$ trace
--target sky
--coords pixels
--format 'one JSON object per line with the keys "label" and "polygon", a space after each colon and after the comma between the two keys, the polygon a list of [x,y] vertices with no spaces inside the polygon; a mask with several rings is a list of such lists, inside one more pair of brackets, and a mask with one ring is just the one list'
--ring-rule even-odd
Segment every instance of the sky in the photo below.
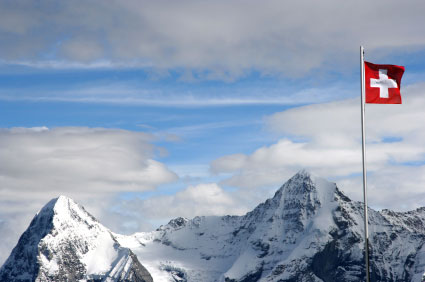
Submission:
{"label": "sky", "polygon": [[403,105],[366,105],[366,132],[369,205],[376,209],[411,210],[425,205],[425,22],[423,1],[307,1],[195,0],[123,1],[12,1],[6,0],[0,2],[0,233],[0,264],[5,260],[38,210],[51,199],[63,195],[73,198],[114,232],[129,234],[139,231],[150,231],[178,216],[244,214],[269,197],[292,175],[303,169],[335,182],[342,191],[354,200],[362,200],[359,47],[365,46],[365,59],[374,63],[403,65],[406,69],[401,86]]}

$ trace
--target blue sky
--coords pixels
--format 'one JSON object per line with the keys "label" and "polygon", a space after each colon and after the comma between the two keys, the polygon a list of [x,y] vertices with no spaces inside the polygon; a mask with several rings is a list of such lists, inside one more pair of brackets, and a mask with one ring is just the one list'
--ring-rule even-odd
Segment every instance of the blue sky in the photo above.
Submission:
{"label": "blue sky", "polygon": [[343,191],[356,200],[361,200],[361,160],[359,92],[359,48],[362,43],[366,50],[366,61],[402,65],[407,69],[402,81],[403,105],[367,105],[369,203],[372,207],[408,210],[423,206],[425,176],[425,97],[423,89],[425,78],[425,40],[422,1],[384,1],[344,3],[333,1],[284,3],[280,1],[164,1],[96,1],[19,3],[6,1],[0,3],[0,181],[0,233],[4,239],[0,246],[0,253],[8,253],[37,210],[52,198],[62,194],[74,198],[114,231],[126,233],[152,229],[176,216],[243,214],[268,197],[297,170],[305,169],[336,182]]}

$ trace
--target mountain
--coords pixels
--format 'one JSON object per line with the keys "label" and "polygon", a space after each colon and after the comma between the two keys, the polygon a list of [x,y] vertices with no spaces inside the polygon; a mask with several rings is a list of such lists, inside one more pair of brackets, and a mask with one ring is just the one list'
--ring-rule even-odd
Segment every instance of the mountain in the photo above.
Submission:
{"label": "mountain", "polygon": [[63,196],[52,200],[35,216],[27,230],[22,234],[17,245],[0,270],[0,281],[4,282],[19,281],[50,281],[54,282],[67,281],[124,281],[151,282],[152,278],[131,250],[120,245],[113,234],[80,206],[70,199]]}
{"label": "mountain", "polygon": [[[116,281],[137,281],[139,276],[148,281],[152,276],[154,281],[246,282],[255,281],[317,282],[322,281],[364,281],[365,274],[364,261],[363,216],[362,204],[351,200],[340,191],[335,184],[301,170],[290,179],[269,199],[244,216],[206,216],[190,219],[176,218],[154,231],[138,233],[128,236],[113,234],[69,199],[62,197],[46,205],[23,235],[9,258],[0,270],[0,281],[23,281],[27,278],[40,281],[68,281],[64,277],[93,281],[97,280]],[[369,210],[371,281],[425,281],[425,207],[409,212],[377,211]],[[125,260],[131,267],[121,267]]]}

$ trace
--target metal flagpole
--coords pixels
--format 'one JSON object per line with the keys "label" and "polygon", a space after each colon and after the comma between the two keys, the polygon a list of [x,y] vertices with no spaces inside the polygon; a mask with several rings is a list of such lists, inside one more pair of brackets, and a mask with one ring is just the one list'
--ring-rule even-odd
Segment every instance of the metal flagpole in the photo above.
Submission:
{"label": "metal flagpole", "polygon": [[364,54],[364,50],[363,46],[360,46],[360,53],[361,75],[361,118],[362,140],[362,153],[363,175],[363,184],[364,206],[364,221],[365,243],[365,253],[366,275],[366,282],[370,282],[369,263],[369,244],[368,225],[368,221],[367,198],[367,193],[366,168],[365,133],[365,77]]}

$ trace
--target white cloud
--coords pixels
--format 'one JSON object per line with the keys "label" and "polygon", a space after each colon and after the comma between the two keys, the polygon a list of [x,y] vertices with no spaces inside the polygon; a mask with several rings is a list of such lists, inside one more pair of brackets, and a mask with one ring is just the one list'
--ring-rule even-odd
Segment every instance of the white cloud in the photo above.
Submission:
{"label": "white cloud", "polygon": [[152,159],[154,146],[149,143],[153,137],[145,133],[97,128],[66,127],[68,128],[40,129],[22,128],[4,129],[0,131],[0,156],[3,161],[0,165],[0,170],[2,174],[1,184],[4,189],[2,193],[37,193],[41,191],[77,191],[81,193],[87,193],[127,191],[142,191],[154,189],[157,185],[175,180],[176,175],[168,170],[164,165]]}
{"label": "white cloud", "polygon": [[[355,99],[329,103],[302,107],[275,114],[268,119],[267,124],[271,130],[285,134],[314,138],[320,142],[319,138],[335,134],[339,134],[351,139],[355,137],[359,137],[360,127],[359,116],[360,118],[360,99]],[[402,89],[403,101],[403,105],[380,105],[366,104],[367,133],[369,141],[379,141],[383,136],[406,135],[407,138],[411,134],[422,134],[416,130],[422,128],[423,124],[419,121],[423,120],[425,113],[421,110],[425,102],[422,95],[425,84],[415,84]]]}
{"label": "white cloud", "polygon": [[328,94],[338,92],[338,98],[341,99],[352,96],[352,92],[348,90],[343,90],[339,87],[326,88],[322,89],[312,88],[291,91],[285,88],[287,85],[269,87],[261,86],[238,87],[237,90],[231,83],[217,89],[195,89],[178,90],[174,88],[153,86],[149,88],[138,81],[108,82],[102,80],[97,82],[77,84],[64,89],[48,86],[31,88],[31,91],[19,87],[15,88],[0,89],[0,100],[9,101],[25,101],[46,102],[57,101],[62,102],[95,103],[151,106],[160,107],[209,107],[247,105],[287,105],[326,102],[335,98]]}
{"label": "white cloud", "polygon": [[195,74],[187,74],[186,70],[193,70],[198,78],[213,79],[226,79],[240,76],[254,69],[266,74],[302,75],[319,67],[346,64],[353,66],[356,62],[359,42],[363,43],[372,52],[378,48],[388,51],[398,48],[409,50],[421,48],[425,45],[423,26],[423,1],[409,1],[402,4],[398,1],[359,1],[342,3],[332,0],[326,0],[318,2],[304,1],[285,2],[274,0],[265,2],[251,1],[173,1],[88,1],[31,3],[2,2],[0,8],[0,37],[2,41],[0,48],[1,59],[8,61],[24,60],[36,62],[54,60],[91,64],[96,61],[106,61],[113,65],[150,66],[160,69],[183,69],[184,77],[193,77]]}
{"label": "white cloud", "polygon": [[[211,171],[231,175],[223,182],[229,185],[246,188],[252,188],[268,186],[276,186],[298,170],[304,168],[324,177],[333,178],[351,197],[361,200],[361,187],[360,176],[362,171],[361,156],[360,104],[357,99],[294,108],[271,116],[266,121],[268,128],[277,133],[286,136],[273,145],[261,147],[248,155],[238,154],[221,157],[211,163]],[[366,105],[367,165],[369,175],[371,205],[382,208],[411,209],[423,205],[423,188],[424,183],[422,175],[425,166],[420,164],[425,163],[425,114],[423,110],[425,106],[424,83],[408,87],[403,90],[403,105]],[[403,192],[396,194],[401,202],[394,202],[393,195],[399,190]],[[407,163],[417,163],[412,165]]]}
{"label": "white cloud", "polygon": [[177,176],[163,164],[157,161],[153,160],[155,148],[152,144],[153,136],[145,133],[114,129],[73,127],[63,127],[50,129],[43,127],[37,128],[16,128],[0,130],[0,197],[0,230],[3,239],[0,244],[0,261],[6,258],[12,248],[17,241],[17,237],[28,225],[33,215],[46,203],[52,198],[62,195],[68,196],[83,204],[96,216],[101,216],[106,213],[112,198],[119,192],[130,191],[145,191],[154,189],[159,185],[177,180]]}
{"label": "white cloud", "polygon": [[236,215],[240,215],[247,212],[247,208],[240,202],[236,198],[234,194],[227,192],[215,183],[208,183],[189,186],[185,189],[180,191],[173,195],[165,195],[152,197],[147,199],[139,200],[135,199],[130,201],[125,204],[126,209],[137,210],[147,218],[154,219],[165,219],[174,218],[180,216],[191,218],[197,215],[224,215],[229,214]]}
{"label": "white cloud", "polygon": [[172,218],[181,217],[192,218],[196,216],[211,216],[234,215],[240,215],[244,214],[264,199],[264,192],[260,195],[255,191],[244,191],[240,194],[239,191],[228,192],[215,183],[200,183],[202,184],[190,185],[183,189],[173,193],[155,195],[144,198],[133,197],[124,199],[116,198],[107,203],[113,208],[101,213],[100,221],[110,227],[122,234],[129,234],[142,231],[150,231],[166,223]]}

